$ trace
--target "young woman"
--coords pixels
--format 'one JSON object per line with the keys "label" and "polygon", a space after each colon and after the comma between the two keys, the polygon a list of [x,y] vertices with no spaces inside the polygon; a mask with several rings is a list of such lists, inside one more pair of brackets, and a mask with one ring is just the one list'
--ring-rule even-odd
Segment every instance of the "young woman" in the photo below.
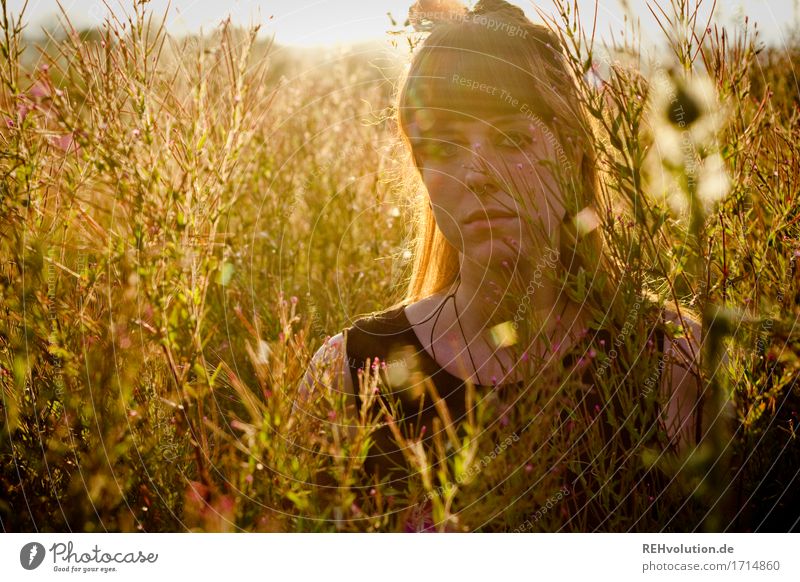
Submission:
{"label": "young woman", "polygon": [[[438,413],[421,384],[430,379],[456,422],[466,414],[465,386],[472,384],[480,397],[497,388],[522,391],[534,358],[546,367],[566,353],[591,354],[587,338],[608,346],[615,338],[598,334],[588,302],[575,300],[559,282],[582,269],[594,281],[598,273],[615,270],[600,252],[601,240],[593,219],[598,187],[591,130],[582,111],[557,37],[545,27],[531,23],[520,9],[500,0],[481,0],[471,12],[452,2],[419,2],[411,8],[411,20],[431,32],[416,53],[397,97],[398,126],[421,179],[415,260],[405,299],[398,304],[358,320],[325,343],[315,355],[305,381],[312,387],[319,367],[341,362],[341,379],[331,388],[349,393],[354,419],[363,403],[359,389],[362,368],[379,358],[376,368],[400,402],[406,421],[432,435]],[[662,418],[668,435],[680,449],[695,443],[699,434],[695,403],[697,387],[691,365],[665,357],[656,378],[672,396]],[[378,476],[405,470],[403,457],[388,427],[377,431],[366,468]],[[653,342],[662,353],[698,354],[696,327],[675,343],[654,326]],[[614,292],[613,285],[605,285],[606,297],[595,300],[601,310]]]}

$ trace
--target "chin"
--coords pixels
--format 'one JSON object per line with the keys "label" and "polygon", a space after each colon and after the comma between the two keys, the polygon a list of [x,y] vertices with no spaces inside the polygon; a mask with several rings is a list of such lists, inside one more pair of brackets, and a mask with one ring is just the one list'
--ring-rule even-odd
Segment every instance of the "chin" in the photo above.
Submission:
{"label": "chin", "polygon": [[501,241],[487,241],[477,242],[469,246],[465,254],[471,262],[484,265],[487,270],[507,273],[515,268],[515,264],[519,262],[522,257],[522,253],[518,250],[508,246]]}

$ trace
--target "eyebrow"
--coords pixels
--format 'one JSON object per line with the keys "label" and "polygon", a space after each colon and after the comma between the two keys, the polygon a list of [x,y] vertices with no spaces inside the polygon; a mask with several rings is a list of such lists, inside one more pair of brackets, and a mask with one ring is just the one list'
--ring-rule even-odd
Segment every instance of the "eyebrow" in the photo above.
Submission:
{"label": "eyebrow", "polygon": [[528,119],[522,112],[516,113],[508,113],[492,115],[488,115],[481,117],[477,116],[473,119],[457,117],[446,114],[440,117],[437,117],[434,122],[436,124],[440,123],[457,124],[472,123],[482,121],[486,122],[505,121],[524,121]]}
{"label": "eyebrow", "polygon": [[[505,125],[511,123],[526,123],[530,121],[522,114],[503,114],[505,115],[490,116],[485,119],[463,120],[435,120],[433,127],[437,133],[458,132],[460,127],[469,123],[476,123],[482,121],[490,125],[499,124]],[[429,131],[425,133],[430,133],[430,129]]]}
{"label": "eyebrow", "polygon": [[491,116],[487,119],[494,121],[514,120],[515,121],[519,120],[524,121],[526,120],[525,116],[521,113],[510,113]]}

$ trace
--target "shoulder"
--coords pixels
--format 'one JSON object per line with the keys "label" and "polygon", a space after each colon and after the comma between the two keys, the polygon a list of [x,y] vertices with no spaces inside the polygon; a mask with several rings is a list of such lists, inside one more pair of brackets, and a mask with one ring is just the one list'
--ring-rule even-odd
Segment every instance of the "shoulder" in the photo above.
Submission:
{"label": "shoulder", "polygon": [[678,451],[682,451],[691,446],[698,445],[703,433],[704,387],[701,371],[702,327],[698,317],[687,311],[668,306],[663,311],[664,336],[662,388],[665,400],[665,427],[670,440]]}
{"label": "shoulder", "polygon": [[326,339],[313,355],[308,366],[299,391],[301,398],[305,398],[319,386],[334,391],[339,391],[343,390],[352,393],[352,386],[347,369],[347,354],[345,333],[341,332]]}
{"label": "shoulder", "polygon": [[327,338],[314,354],[312,358],[311,363],[319,366],[332,361],[337,357],[341,357],[346,352],[344,333],[341,332],[331,337]]}
{"label": "shoulder", "polygon": [[364,365],[365,359],[377,357],[384,359],[395,343],[402,342],[407,339],[409,330],[413,328],[407,318],[404,310],[404,306],[400,305],[359,317],[354,320],[351,326],[345,328],[344,333],[346,340],[346,349],[349,360],[348,364],[355,369]]}
{"label": "shoulder", "polygon": [[408,321],[406,318],[406,306],[403,304],[397,304],[388,308],[360,315],[355,318],[350,326],[345,328],[348,337],[355,334],[362,333],[381,333],[401,330],[407,327]]}
{"label": "shoulder", "polygon": [[672,306],[664,306],[662,316],[665,329],[664,350],[680,361],[687,370],[699,366],[702,343],[702,325],[698,316],[691,312],[684,309],[680,310]]}

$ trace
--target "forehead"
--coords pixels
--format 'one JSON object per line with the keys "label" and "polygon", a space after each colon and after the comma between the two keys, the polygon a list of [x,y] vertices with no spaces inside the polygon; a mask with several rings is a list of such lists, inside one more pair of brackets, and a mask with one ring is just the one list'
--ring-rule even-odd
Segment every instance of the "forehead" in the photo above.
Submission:
{"label": "forehead", "polygon": [[[526,116],[520,113],[510,113],[480,116],[480,117],[454,112],[439,112],[431,111],[426,115],[434,117],[433,123],[434,127],[468,128],[479,127],[489,128],[526,123],[530,123],[530,119]],[[424,111],[420,116],[425,116]]]}
{"label": "forehead", "polygon": [[411,134],[415,136],[445,135],[461,133],[479,133],[504,132],[512,130],[529,130],[535,133],[542,124],[535,123],[530,116],[522,113],[506,113],[490,115],[479,117],[469,114],[431,109],[419,109],[414,111],[410,117],[409,129]]}
{"label": "forehead", "polygon": [[438,48],[423,52],[409,72],[400,106],[406,109],[431,108],[456,112],[486,119],[490,116],[513,115],[524,111],[543,117],[552,114],[551,99],[558,99],[558,93],[545,72],[530,62],[530,58],[520,54],[502,56],[473,50],[458,50],[447,48]]}

